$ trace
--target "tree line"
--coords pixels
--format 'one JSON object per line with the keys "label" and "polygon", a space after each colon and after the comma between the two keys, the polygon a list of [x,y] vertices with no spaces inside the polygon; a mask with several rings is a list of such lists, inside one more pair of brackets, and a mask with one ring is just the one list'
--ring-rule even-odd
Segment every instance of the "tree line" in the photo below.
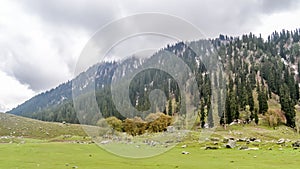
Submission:
{"label": "tree line", "polygon": [[[221,34],[219,38],[208,40],[217,51],[218,59],[222,63],[223,71],[215,72],[209,70],[203,62],[198,60],[199,56],[183,42],[176,43],[175,45],[169,45],[163,49],[173,53],[180,58],[188,65],[195,76],[199,96],[194,96],[194,98],[189,98],[197,108],[196,112],[198,115],[198,126],[203,127],[207,123],[209,127],[213,127],[215,122],[212,113],[213,106],[215,106],[221,124],[229,124],[236,120],[240,119],[240,111],[250,111],[249,116],[244,120],[249,121],[253,120],[258,124],[258,114],[265,115],[269,111],[268,100],[272,99],[275,100],[274,95],[279,97],[278,102],[281,106],[281,110],[286,119],[286,125],[290,127],[295,127],[295,117],[296,115],[294,106],[298,103],[299,99],[300,60],[299,59],[300,52],[299,41],[299,29],[292,31],[283,30],[280,32],[274,32],[265,41],[261,36],[257,36],[251,33],[240,37],[229,37]],[[129,91],[129,96],[131,103],[137,110],[141,111],[150,110],[151,114],[159,111],[168,116],[185,113],[180,111],[185,110],[182,98],[180,89],[173,78],[165,72],[155,69],[151,69],[141,72],[135,76],[130,84]],[[66,100],[62,104],[33,112],[27,116],[47,121],[64,121],[72,123],[79,123],[71,100]],[[118,112],[112,100],[110,87],[111,79],[107,78],[104,85],[96,85],[96,98],[99,110],[104,118],[113,116],[122,121],[127,119],[119,112]],[[148,98],[150,93],[153,89],[159,89],[166,95],[166,101],[162,104],[157,104],[153,108]],[[201,41],[191,42],[191,46],[196,46],[200,54],[204,54],[212,48]],[[99,118],[96,114],[88,116],[87,123],[96,124]],[[88,107],[86,111],[94,111],[92,107]],[[114,68],[107,73],[113,74]],[[215,90],[214,94],[212,89],[223,89],[221,90]],[[182,80],[186,80],[183,75]]]}

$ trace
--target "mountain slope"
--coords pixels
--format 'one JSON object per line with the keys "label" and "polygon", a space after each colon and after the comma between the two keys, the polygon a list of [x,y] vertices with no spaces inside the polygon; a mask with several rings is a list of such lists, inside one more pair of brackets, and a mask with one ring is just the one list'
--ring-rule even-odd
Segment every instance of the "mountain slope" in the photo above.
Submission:
{"label": "mountain slope", "polygon": [[86,134],[80,125],[73,124],[53,123],[49,122],[45,122],[28,118],[17,116],[10,114],[4,113],[0,113],[0,136],[6,136],[23,137],[28,138],[47,139],[54,138],[63,135],[67,135],[86,136]]}
{"label": "mountain slope", "polygon": [[[217,103],[217,111],[220,118],[220,123],[230,123],[235,120],[240,119],[240,112],[248,111],[249,116],[242,119],[247,121],[252,119],[259,114],[265,115],[268,111],[268,104],[267,100],[274,99],[280,106],[282,112],[286,118],[288,126],[295,127],[295,113],[294,106],[298,103],[299,97],[299,73],[300,63],[299,30],[291,31],[283,30],[281,33],[275,32],[265,40],[252,34],[236,37],[230,37],[222,35],[218,38],[184,43],[180,42],[174,45],[170,45],[154,54],[149,59],[141,60],[134,58],[130,58],[122,62],[104,63],[96,64],[73,80],[63,84],[56,88],[41,94],[27,101],[9,112],[10,113],[48,121],[66,121],[74,123],[78,123],[71,96],[72,88],[72,82],[80,82],[73,86],[78,91],[91,92],[86,90],[90,84],[95,84],[97,104],[101,112],[104,117],[115,116],[121,119],[126,118],[123,113],[118,111],[112,100],[111,86],[113,76],[121,78],[137,70],[144,65],[146,65],[156,58],[159,62],[163,61],[164,56],[159,57],[165,52],[169,52],[181,59],[188,65],[195,77],[199,92],[200,100],[195,98],[189,98],[200,111],[201,106],[208,110]],[[164,72],[158,70],[152,69],[138,73],[130,83],[129,90],[129,96],[131,104],[139,111],[149,110],[150,112],[161,111],[167,114],[181,113],[182,102],[178,85],[174,79]],[[160,89],[166,95],[166,103],[153,108],[148,97],[150,92],[155,89]],[[202,111],[199,116],[203,116],[201,124],[208,123],[212,128],[213,124],[213,119],[210,111]],[[214,72],[214,64],[217,61],[211,59],[212,57],[203,58],[203,56],[212,56],[217,54],[217,60],[223,65],[215,65],[216,68],[220,66],[223,67],[223,71]],[[95,124],[100,117],[96,114],[90,114],[86,123]],[[83,93],[79,92],[80,97],[82,101],[87,100],[82,104],[88,104],[88,99]],[[180,72],[182,76],[180,80],[184,82],[188,79]],[[253,91],[257,91],[258,95],[254,101]],[[93,112],[94,108],[87,106],[89,110]],[[212,88],[217,89],[212,92]],[[223,104],[222,100],[227,100]],[[216,101],[213,105],[212,101]],[[95,78],[92,77],[96,74]]]}

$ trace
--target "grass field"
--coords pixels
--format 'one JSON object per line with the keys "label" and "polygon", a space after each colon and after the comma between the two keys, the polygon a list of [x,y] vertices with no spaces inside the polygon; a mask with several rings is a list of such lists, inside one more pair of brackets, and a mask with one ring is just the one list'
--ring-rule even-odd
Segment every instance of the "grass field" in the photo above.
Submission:
{"label": "grass field", "polygon": [[27,118],[10,114],[4,113],[0,113],[0,136],[14,136],[18,137],[18,136],[34,138],[43,139],[48,139],[58,137],[62,135],[73,135],[86,136],[86,134],[80,125],[74,124],[67,124],[51,122],[46,122]]}
{"label": "grass field", "polygon": [[[274,129],[266,126],[257,126],[253,124],[242,126],[243,125],[228,126],[226,130],[221,127],[217,128],[208,138],[216,138],[221,139],[216,146],[221,147],[217,150],[204,150],[205,146],[215,146],[212,141],[199,142],[200,132],[196,131],[191,132],[179,145],[163,154],[149,158],[137,159],[120,157],[112,154],[106,151],[95,144],[91,143],[91,138],[87,137],[80,125],[44,122],[16,116],[0,113],[0,169],[33,169],[37,168],[46,169],[101,169],[153,169],[157,168],[162,169],[172,169],[176,168],[191,169],[205,168],[230,169],[274,168],[283,169],[300,168],[300,149],[294,150],[290,145],[295,141],[300,139],[299,134],[285,126],[279,126]],[[248,138],[254,137],[262,141],[248,143],[242,142],[237,142],[237,146],[233,149],[228,149],[224,148],[223,138]],[[238,150],[239,147],[245,145],[258,148],[260,150]],[[138,152],[135,146],[131,146],[122,145],[126,151]],[[277,140],[282,138],[291,140],[282,145],[276,144]],[[140,149],[145,148],[150,151],[154,148],[141,145]],[[188,145],[187,148],[180,148],[184,144]],[[190,153],[186,155],[181,152],[186,151]],[[107,146],[114,146],[114,144],[110,144]]]}
{"label": "grass field", "polygon": [[0,169],[32,169],[36,168],[49,169],[79,168],[86,169],[142,169],[156,169],[154,168],[167,169],[182,168],[186,169],[193,168],[213,168],[226,169],[230,168],[239,169],[265,168],[282,169],[286,168],[289,169],[293,168],[297,169],[300,165],[300,150],[287,149],[281,150],[271,150],[247,151],[232,149],[204,150],[197,146],[193,147],[193,146],[186,148],[185,151],[189,151],[191,154],[185,155],[181,154],[182,149],[181,147],[177,147],[161,155],[155,157],[143,159],[132,159],[119,157],[111,154],[103,150],[94,144],[86,144],[56,143],[39,143],[17,144],[0,144]]}

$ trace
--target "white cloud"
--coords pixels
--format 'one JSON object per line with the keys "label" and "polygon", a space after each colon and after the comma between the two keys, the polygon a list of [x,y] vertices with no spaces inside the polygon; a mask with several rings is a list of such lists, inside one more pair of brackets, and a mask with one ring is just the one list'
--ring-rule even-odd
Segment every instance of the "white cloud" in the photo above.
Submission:
{"label": "white cloud", "polygon": [[36,91],[45,90],[55,86],[64,81],[72,78],[76,60],[88,37],[84,30],[69,27],[61,25],[53,25],[45,23],[37,16],[31,15],[23,12],[21,7],[14,3],[8,2],[5,10],[0,13],[3,18],[11,18],[9,19],[1,19],[0,22],[1,31],[0,38],[0,59],[5,61],[0,65],[0,69],[19,80],[23,84],[28,84],[30,88]]}
{"label": "white cloud", "polygon": [[[282,0],[248,0],[244,1],[230,0],[192,0],[182,1],[166,0],[162,1],[148,0],[139,1],[133,0],[122,1],[124,0],[118,0],[118,4],[122,10],[123,13],[129,15],[136,13],[147,12],[160,12],[181,17],[189,21],[201,29],[207,37],[216,38],[220,33],[234,36],[238,36],[242,34],[251,32],[257,27],[264,23],[262,16],[272,15],[274,13],[282,12],[293,13],[298,10],[300,1],[294,0],[288,0],[283,3]],[[270,28],[269,33],[270,35],[274,29]]]}
{"label": "white cloud", "polygon": [[[0,7],[0,71],[2,72],[0,97],[1,99],[5,97],[5,100],[0,100],[0,107],[11,108],[31,97],[33,92],[35,93],[52,88],[65,81],[72,78],[77,59],[89,36],[86,31],[80,28],[73,28],[66,25],[58,25],[50,24],[42,20],[39,16],[24,12],[22,6],[12,1],[2,1]],[[7,92],[12,92],[10,96]],[[16,91],[14,88],[21,89]]]}
{"label": "white cloud", "polygon": [[300,24],[299,20],[300,16],[300,10],[295,10],[297,11],[289,12],[289,11],[271,14],[272,15],[263,15],[261,19],[264,22],[254,29],[254,33],[258,35],[260,33],[262,34],[263,38],[265,38],[266,39],[272,32],[276,30],[278,32],[282,31],[282,29],[289,30],[293,30],[298,29],[300,28]]}
{"label": "white cloud", "polygon": [[[38,1],[26,0],[22,1],[2,0],[0,3],[0,62],[0,111],[9,108],[16,106],[32,96],[36,93],[49,89],[72,78],[74,69],[79,55],[85,44],[93,33],[106,24],[118,18],[138,13],[149,12],[153,12],[164,13],[178,16],[189,21],[204,31],[207,37],[217,37],[219,33],[233,35],[240,35],[251,31],[257,34],[261,33],[266,36],[274,30],[289,29],[294,29],[298,27],[298,19],[300,16],[298,1],[294,0],[287,1],[283,3],[279,0],[255,0],[243,1],[229,0],[225,1],[221,0],[200,0],[181,1],[167,0],[163,1],[147,0],[140,1],[132,0],[125,1],[117,0],[103,0],[99,1],[71,0],[62,1],[58,0],[44,1]],[[147,20],[146,23],[152,23]]]}
{"label": "white cloud", "polygon": [[16,103],[20,104],[36,94],[37,93],[30,89],[29,88],[29,87],[30,86],[21,84],[18,80],[12,77],[1,71],[0,72],[0,80],[1,78],[0,85],[0,112],[4,112],[11,109],[16,106]]}

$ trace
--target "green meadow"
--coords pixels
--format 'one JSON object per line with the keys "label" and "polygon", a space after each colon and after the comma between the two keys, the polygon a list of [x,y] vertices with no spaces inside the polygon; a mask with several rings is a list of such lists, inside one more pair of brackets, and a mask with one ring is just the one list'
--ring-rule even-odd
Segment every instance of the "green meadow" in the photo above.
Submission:
{"label": "green meadow", "polygon": [[[300,164],[300,149],[294,149],[291,144],[299,139],[299,134],[285,126],[281,126],[274,128],[263,126],[248,125],[242,126],[230,126],[225,130],[221,127],[217,128],[204,142],[198,142],[201,135],[201,131],[196,131],[190,132],[186,138],[175,147],[164,153],[148,158],[127,158],[118,156],[108,152],[92,142],[91,138],[87,137],[85,133],[79,125],[46,122],[0,113],[0,169],[34,169],[38,168],[43,169],[107,169],[170,169],[179,168],[186,169],[213,168],[223,169],[233,168],[231,169],[273,168],[284,169],[299,168]],[[119,154],[148,152],[155,151],[155,147],[151,147],[147,145],[141,145],[139,147],[116,144],[111,143],[106,145],[112,149],[120,150],[120,146],[123,146],[125,152]],[[226,149],[223,140],[225,138],[233,138],[238,139],[255,137],[260,142],[236,142],[236,147],[232,149]],[[242,146],[247,146],[250,148],[257,148],[260,150],[238,150]],[[216,150],[204,150],[208,146],[214,146],[219,148]],[[282,144],[275,143],[282,138],[289,140]],[[211,138],[219,140],[216,144]],[[182,150],[190,153],[188,154],[182,154]],[[145,135],[142,139],[148,139]],[[188,146],[182,149],[182,145]]]}
{"label": "green meadow", "polygon": [[15,144],[0,144],[0,169],[35,169],[35,168],[50,169],[57,168],[62,169],[66,168],[99,169],[126,169],[155,169],[153,168],[165,169],[184,168],[182,169],[199,168],[218,168],[222,169],[235,168],[243,169],[262,168],[284,169],[299,168],[300,162],[300,150],[286,149],[281,150],[277,149],[271,150],[252,150],[246,151],[234,149],[205,150],[197,146],[191,146],[186,148],[185,150],[191,153],[186,155],[180,153],[182,152],[182,147],[177,147],[161,155],[149,158],[141,159],[135,159],[119,157],[109,153],[94,144],[85,144],[63,143],[53,142],[55,143],[37,143]]}

